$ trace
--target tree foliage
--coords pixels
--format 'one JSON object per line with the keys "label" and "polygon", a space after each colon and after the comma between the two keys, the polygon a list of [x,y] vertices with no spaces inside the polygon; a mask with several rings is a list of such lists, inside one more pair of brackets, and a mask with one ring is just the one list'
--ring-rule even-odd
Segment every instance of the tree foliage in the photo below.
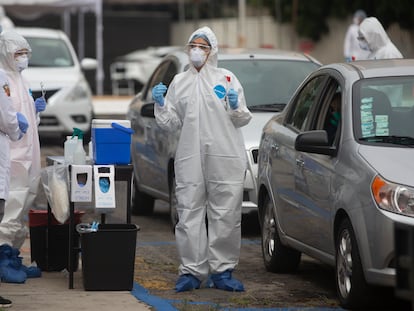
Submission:
{"label": "tree foliage", "polygon": [[288,22],[293,23],[296,31],[301,36],[310,38],[316,42],[325,34],[329,32],[329,27],[327,22],[328,18],[338,18],[343,19],[353,15],[357,9],[363,9],[367,14],[367,16],[374,16],[378,18],[385,28],[394,23],[398,23],[402,29],[410,30],[414,30],[414,8],[412,0],[334,0],[250,0],[251,5],[260,2],[269,9],[277,20],[281,19],[283,23]]}

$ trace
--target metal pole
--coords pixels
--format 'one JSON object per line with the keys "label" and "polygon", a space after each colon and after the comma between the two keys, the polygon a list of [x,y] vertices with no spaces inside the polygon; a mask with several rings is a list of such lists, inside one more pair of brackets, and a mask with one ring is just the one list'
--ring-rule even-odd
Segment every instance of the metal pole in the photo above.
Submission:
{"label": "metal pole", "polygon": [[82,60],[85,56],[85,51],[84,47],[85,43],[85,31],[84,18],[84,14],[83,10],[80,10],[78,13],[78,56],[79,60]]}
{"label": "metal pole", "polygon": [[239,24],[238,47],[245,47],[246,43],[246,0],[239,0],[238,3],[238,18]]}
{"label": "metal pole", "polygon": [[96,16],[96,55],[98,63],[98,67],[96,71],[96,91],[97,95],[103,95],[104,70],[103,69],[103,29],[102,8],[102,4],[101,0],[97,1],[96,2],[95,12]]}

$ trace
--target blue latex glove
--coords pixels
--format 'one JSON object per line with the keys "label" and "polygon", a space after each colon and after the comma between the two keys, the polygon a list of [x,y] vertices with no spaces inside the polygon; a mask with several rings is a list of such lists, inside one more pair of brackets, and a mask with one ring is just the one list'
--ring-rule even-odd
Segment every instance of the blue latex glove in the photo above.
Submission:
{"label": "blue latex glove", "polygon": [[18,112],[16,114],[18,122],[19,128],[22,131],[20,132],[26,133],[29,125],[27,120],[25,116],[22,113]]}
{"label": "blue latex glove", "polygon": [[167,89],[167,88],[161,81],[159,84],[153,87],[152,92],[152,96],[155,102],[161,106],[165,105],[164,104],[164,94],[166,93]]}
{"label": "blue latex glove", "polygon": [[44,98],[42,97],[40,97],[36,99],[34,103],[36,108],[36,112],[41,112],[45,110],[46,106],[46,102]]}
{"label": "blue latex glove", "polygon": [[352,60],[352,58],[350,57],[345,57],[345,62],[351,62]]}
{"label": "blue latex glove", "polygon": [[109,178],[107,177],[101,177],[99,180],[99,186],[101,190],[103,193],[107,193],[109,191],[110,185]]}
{"label": "blue latex glove", "polygon": [[230,89],[227,94],[228,99],[230,107],[234,110],[238,108],[238,94],[234,89]]}

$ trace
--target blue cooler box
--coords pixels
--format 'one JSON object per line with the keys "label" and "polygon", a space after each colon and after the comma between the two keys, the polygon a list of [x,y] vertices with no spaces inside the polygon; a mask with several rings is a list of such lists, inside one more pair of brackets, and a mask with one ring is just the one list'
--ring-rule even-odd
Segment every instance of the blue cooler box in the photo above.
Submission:
{"label": "blue cooler box", "polygon": [[92,119],[92,136],[93,156],[94,164],[108,165],[111,164],[130,164],[130,154],[131,134],[133,133],[129,120]]}

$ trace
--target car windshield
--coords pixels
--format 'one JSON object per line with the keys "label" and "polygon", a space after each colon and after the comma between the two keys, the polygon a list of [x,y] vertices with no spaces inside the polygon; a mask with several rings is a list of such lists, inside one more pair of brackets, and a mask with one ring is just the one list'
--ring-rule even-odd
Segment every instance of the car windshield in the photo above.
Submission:
{"label": "car windshield", "polygon": [[32,50],[32,55],[29,62],[29,67],[69,67],[74,65],[74,63],[70,51],[64,41],[60,39],[43,38],[25,37],[30,45]]}
{"label": "car windshield", "polygon": [[227,69],[233,72],[239,80],[243,87],[246,99],[247,105],[250,110],[281,111],[288,102],[299,85],[307,76],[310,73],[318,67],[318,65],[309,61],[279,60],[269,60],[242,59],[238,60],[219,60],[219,66]]}
{"label": "car windshield", "polygon": [[369,79],[363,80],[354,86],[353,110],[354,114],[354,130],[357,140],[362,143],[377,144],[383,144],[407,147],[414,147],[414,76],[410,77],[393,77],[377,79]]}

